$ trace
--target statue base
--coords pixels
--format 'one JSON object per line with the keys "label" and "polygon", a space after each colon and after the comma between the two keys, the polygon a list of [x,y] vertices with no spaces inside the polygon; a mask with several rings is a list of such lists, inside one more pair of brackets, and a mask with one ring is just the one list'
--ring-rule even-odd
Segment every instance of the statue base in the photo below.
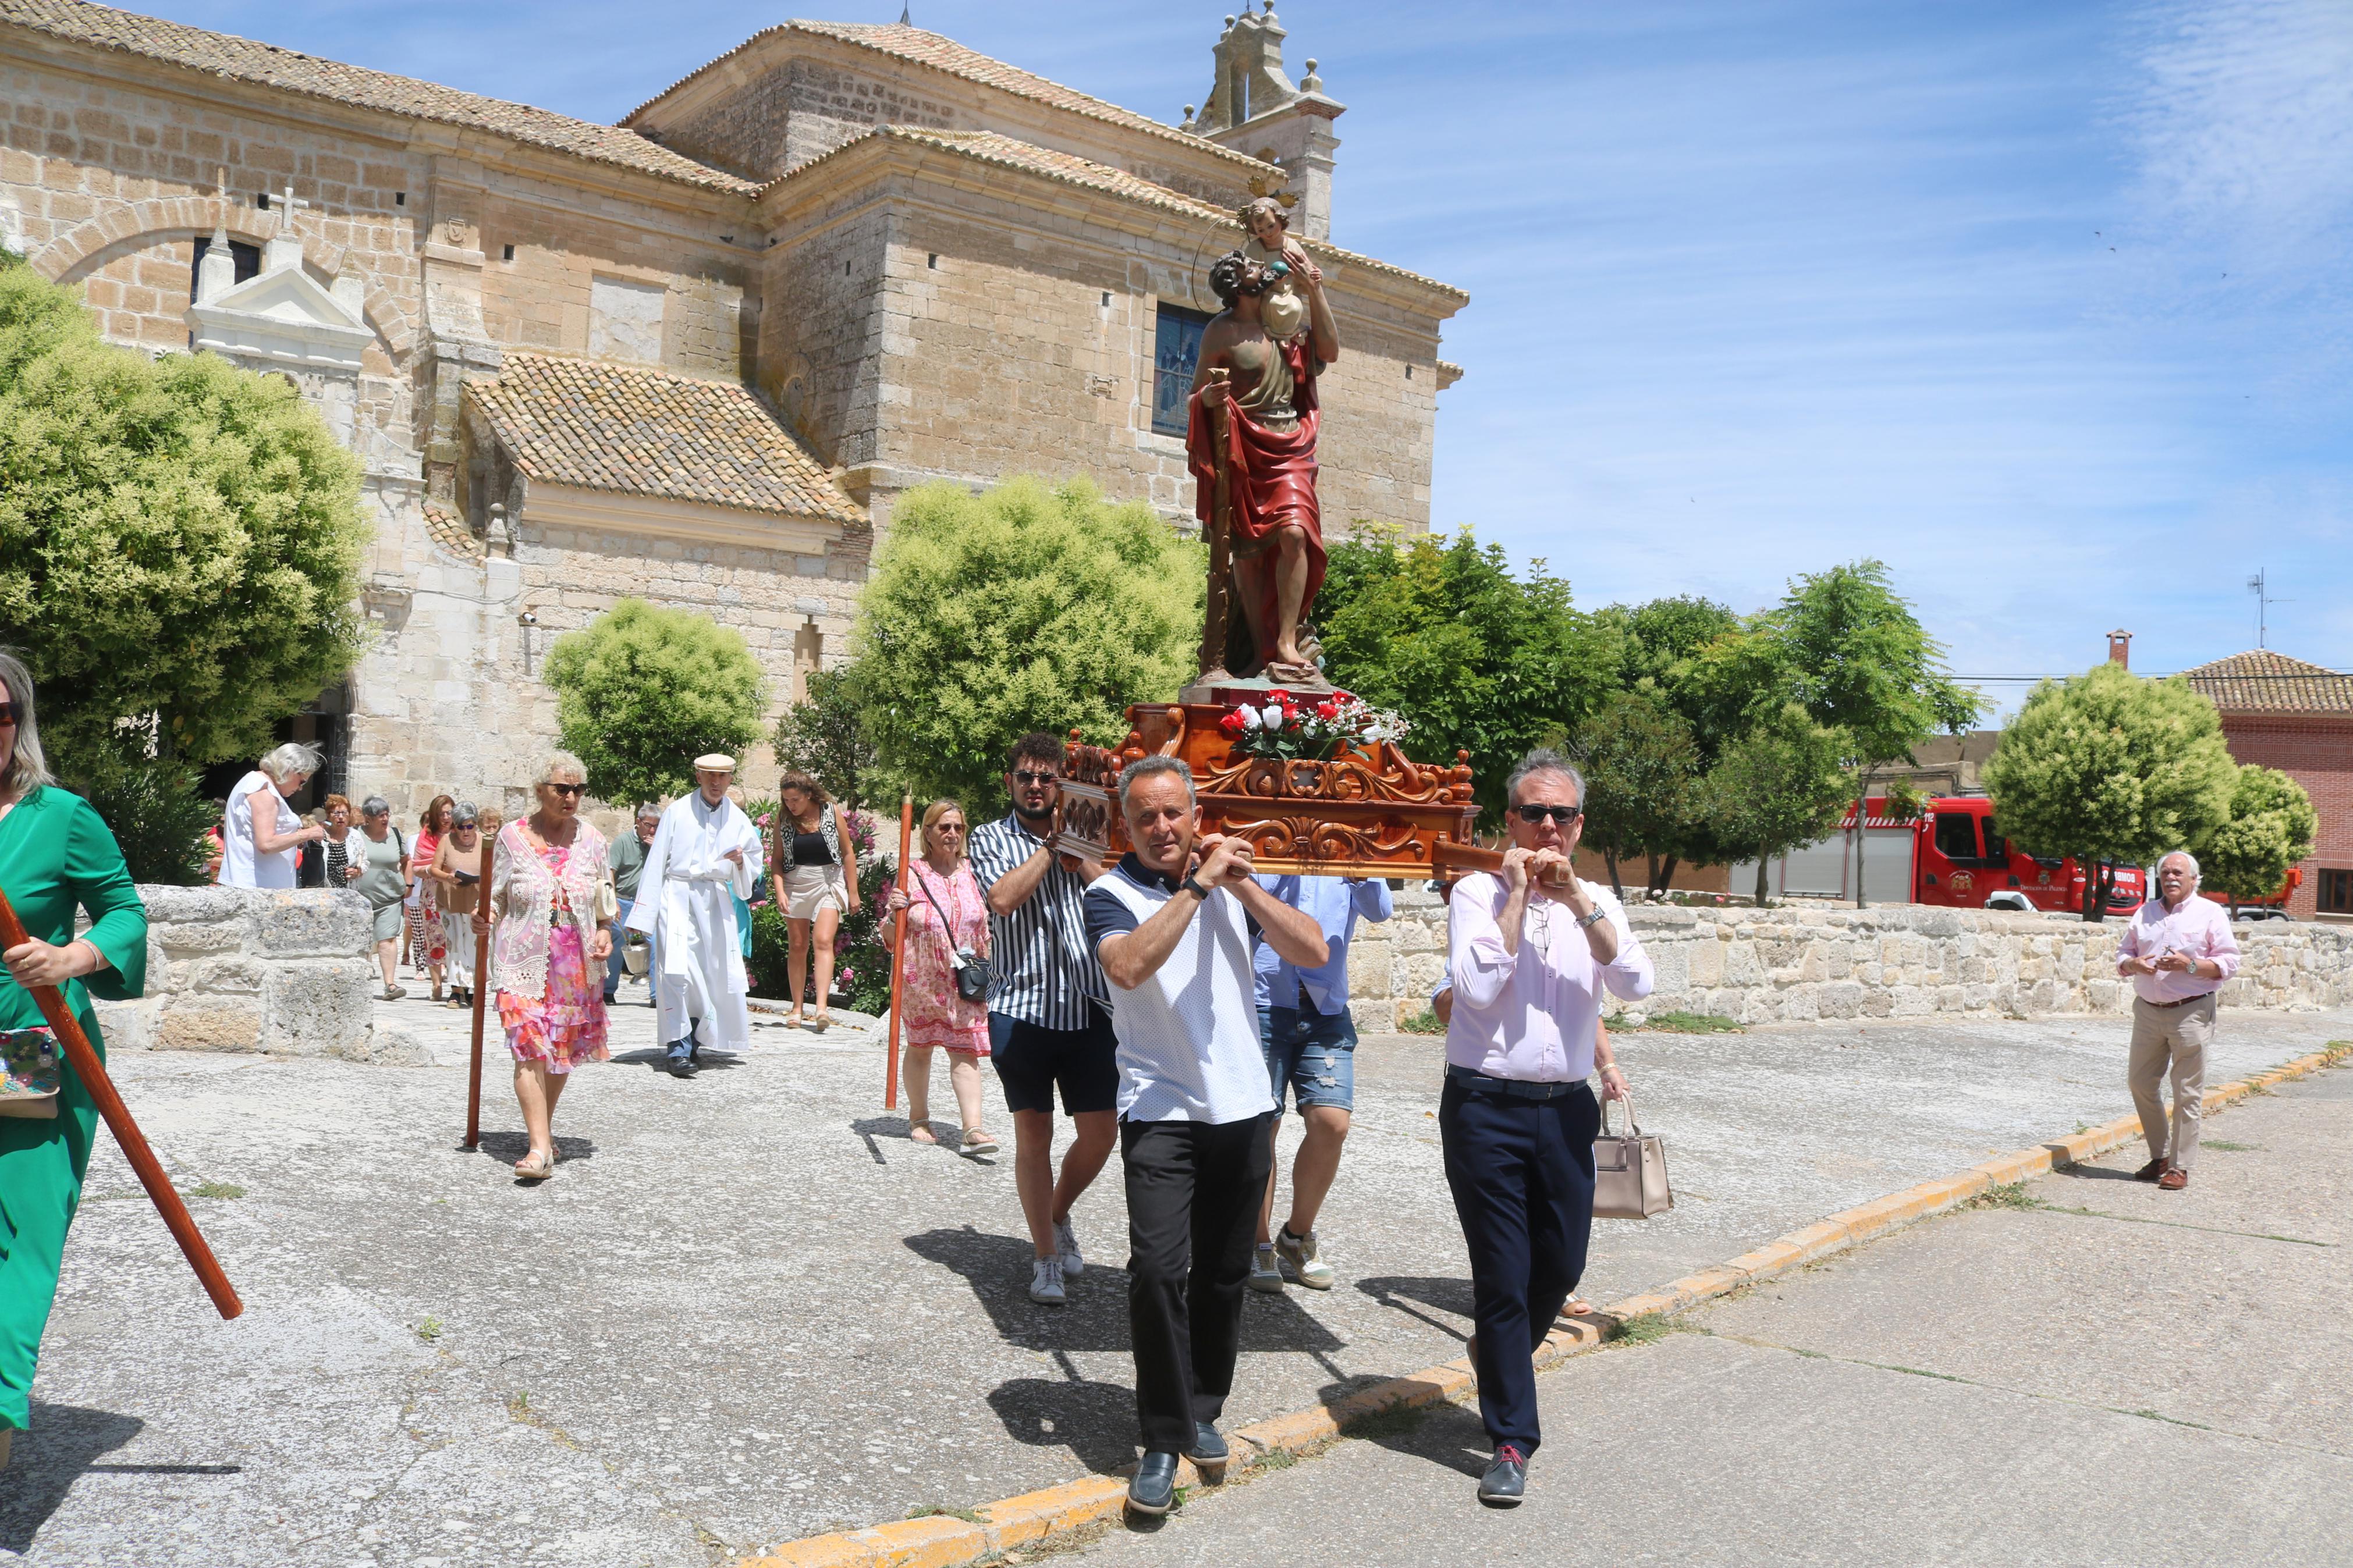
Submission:
{"label": "statue base", "polygon": [[1132,706],[1130,734],[1116,750],[1090,746],[1072,737],[1066,748],[1056,828],[1091,854],[1114,862],[1131,847],[1116,796],[1116,776],[1130,763],[1153,754],[1179,757],[1192,771],[1203,833],[1239,837],[1249,842],[1261,872],[1448,880],[1494,858],[1476,847],[1469,753],[1459,752],[1451,766],[1416,763],[1392,742],[1344,750],[1327,760],[1274,760],[1244,753],[1219,726],[1233,704],[1282,682],[1228,681],[1213,686],[1214,700],[1194,701],[1192,687],[1179,704]]}

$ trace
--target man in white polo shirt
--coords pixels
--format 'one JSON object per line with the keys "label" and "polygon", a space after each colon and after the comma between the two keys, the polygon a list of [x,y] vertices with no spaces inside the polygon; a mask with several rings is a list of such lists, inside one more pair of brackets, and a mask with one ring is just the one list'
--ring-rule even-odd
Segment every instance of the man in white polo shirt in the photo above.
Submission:
{"label": "man in white polo shirt", "polygon": [[1140,1514],[1164,1514],[1171,1505],[1179,1454],[1215,1476],[1229,1456],[1215,1426],[1231,1385],[1256,1220],[1271,1164],[1271,1131],[1276,1112],[1260,1040],[1251,953],[1259,934],[1286,962],[1314,968],[1329,957],[1323,931],[1313,917],[1281,902],[1255,882],[1248,845],[1221,836],[1200,837],[1190,772],[1180,760],[1155,755],[1129,764],[1118,780],[1121,805],[1134,850],[1088,889],[1083,904],[1089,935],[1111,990],[1120,1083],[1117,1104],[1131,1234],[1130,1311],[1143,1454],[1127,1501]]}

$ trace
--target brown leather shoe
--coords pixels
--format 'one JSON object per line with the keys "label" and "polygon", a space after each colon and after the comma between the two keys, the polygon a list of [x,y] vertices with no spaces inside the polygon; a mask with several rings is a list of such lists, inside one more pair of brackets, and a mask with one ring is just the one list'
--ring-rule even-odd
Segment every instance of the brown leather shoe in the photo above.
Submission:
{"label": "brown leather shoe", "polygon": [[2188,1173],[2179,1167],[2168,1167],[2158,1178],[2157,1184],[2160,1190],[2179,1191],[2187,1186],[2189,1180]]}
{"label": "brown leather shoe", "polygon": [[2158,1181],[2168,1167],[2166,1158],[2160,1157],[2150,1161],[2134,1173],[2134,1180],[2153,1183]]}

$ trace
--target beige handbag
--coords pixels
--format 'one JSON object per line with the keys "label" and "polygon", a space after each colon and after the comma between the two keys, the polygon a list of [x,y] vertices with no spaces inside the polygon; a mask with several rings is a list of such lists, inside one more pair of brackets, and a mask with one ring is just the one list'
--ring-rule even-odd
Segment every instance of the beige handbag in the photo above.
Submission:
{"label": "beige handbag", "polygon": [[1662,1139],[1642,1134],[1628,1100],[1628,1131],[1613,1135],[1609,1121],[1609,1100],[1602,1100],[1600,1132],[1594,1142],[1595,1175],[1593,1215],[1596,1218],[1644,1219],[1672,1209]]}

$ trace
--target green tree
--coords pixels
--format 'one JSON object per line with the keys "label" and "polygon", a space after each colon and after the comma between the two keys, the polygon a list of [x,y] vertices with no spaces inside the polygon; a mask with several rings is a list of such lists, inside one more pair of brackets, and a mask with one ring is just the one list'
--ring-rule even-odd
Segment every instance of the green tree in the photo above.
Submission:
{"label": "green tree", "polygon": [[2214,826],[2195,848],[2203,886],[2221,892],[2235,904],[2259,902],[2280,893],[2289,869],[2314,852],[2318,826],[2316,813],[2305,789],[2285,773],[2255,765],[2239,766],[2232,785],[2227,820]]}
{"label": "green tree", "polygon": [[358,571],[370,531],[359,506],[360,467],[311,407],[283,382],[237,369],[214,354],[149,356],[103,344],[76,297],[0,249],[0,641],[19,647],[38,683],[45,738],[66,774],[83,779],[145,757],[117,736],[117,721],[161,720],[154,733],[164,759],[198,763],[254,755],[269,745],[274,724],[345,674],[362,649]]}
{"label": "green tree", "polygon": [[978,820],[1001,798],[1005,753],[1023,732],[1079,731],[1093,742],[1114,745],[1126,733],[1130,704],[1172,700],[1196,668],[1204,573],[1200,551],[1139,501],[1113,505],[1083,479],[1055,485],[1023,476],[976,495],[955,484],[932,483],[902,495],[862,602],[855,643],[854,703],[881,766],[923,798],[954,794]]}
{"label": "green tree", "polygon": [[1941,671],[1942,648],[1923,628],[1905,599],[1894,593],[1884,563],[1866,560],[1796,579],[1780,604],[1752,620],[1747,635],[1719,638],[1702,653],[1704,668],[1694,672],[1695,695],[1720,731],[1730,731],[1733,712],[1763,715],[1791,700],[1799,703],[1819,724],[1843,731],[1852,746],[1853,801],[1868,796],[1875,773],[1908,758],[1912,748],[1940,729],[1960,733],[1975,720],[1984,700]]}
{"label": "green tree", "polygon": [[714,751],[737,755],[763,734],[764,682],[762,671],[739,634],[694,611],[660,607],[626,597],[587,626],[557,638],[548,656],[545,679],[557,694],[560,739],[586,765],[589,793],[602,800],[623,806],[684,793],[693,783],[692,758]]}
{"label": "green tree", "polygon": [[1648,858],[1649,887],[1660,887],[1660,863],[1685,836],[1695,808],[1700,767],[1690,724],[1645,682],[1641,687],[1611,695],[1571,746],[1587,783],[1583,843],[1602,854],[1615,892],[1623,897],[1620,857],[1639,855]]}
{"label": "green tree", "polygon": [[806,698],[792,704],[777,723],[773,742],[776,760],[785,770],[809,773],[833,797],[856,809],[875,796],[879,757],[863,727],[856,698],[856,672],[852,667],[810,673]]}
{"label": "green tree", "polygon": [[2214,705],[2179,679],[2152,680],[2133,676],[2118,664],[2101,664],[2085,675],[2040,683],[2005,732],[1981,776],[2006,837],[2032,856],[2076,858],[2089,879],[2084,919],[2101,921],[2113,886],[2113,863],[2150,864],[2165,852],[2203,840],[2228,820],[2238,771],[2225,746]]}
{"label": "green tree", "polygon": [[[1688,724],[1694,750],[1694,773],[1702,777],[1715,763],[1724,742],[1738,734],[1749,721],[1746,710],[1736,705],[1722,720],[1733,727],[1723,729],[1694,677],[1704,652],[1721,638],[1740,634],[1744,622],[1730,607],[1695,595],[1664,597],[1632,606],[1612,605],[1596,613],[1595,621],[1621,639],[1620,678],[1628,690],[1651,690]],[[1696,792],[1687,794],[1678,827],[1662,832],[1646,848],[1650,887],[1662,890],[1671,885],[1679,861],[1718,865],[1735,858],[1714,835],[1714,818],[1699,807]]]}
{"label": "green tree", "polygon": [[1752,730],[1725,744],[1699,792],[1719,841],[1737,858],[1754,858],[1758,863],[1755,896],[1760,909],[1768,902],[1767,869],[1772,858],[1827,837],[1837,824],[1853,795],[1845,764],[1854,743],[1841,730],[1816,722],[1800,704],[1792,702],[1762,719]]}
{"label": "green tree", "polygon": [[1517,578],[1500,545],[1481,546],[1466,529],[1449,541],[1423,534],[1401,541],[1376,531],[1335,544],[1316,614],[1330,679],[1370,700],[1402,713],[1415,726],[1406,748],[1424,762],[1450,762],[1458,749],[1472,758],[1475,796],[1491,823],[1501,818],[1504,779],[1521,754],[1550,735],[1578,732],[1618,681],[1619,632],[1573,609],[1568,582],[1549,574],[1541,560]]}

